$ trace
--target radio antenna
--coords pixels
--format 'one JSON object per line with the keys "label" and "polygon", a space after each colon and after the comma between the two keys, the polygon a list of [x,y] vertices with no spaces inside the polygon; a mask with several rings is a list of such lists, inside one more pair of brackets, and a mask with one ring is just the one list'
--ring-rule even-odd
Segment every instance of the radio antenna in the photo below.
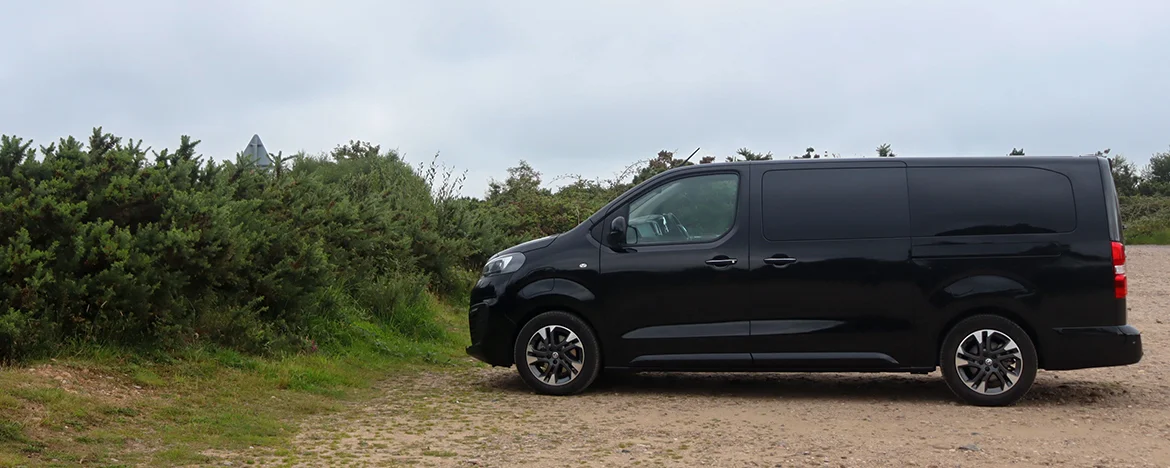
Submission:
{"label": "radio antenna", "polygon": [[699,151],[701,147],[697,147],[696,150],[681,163],[678,166],[684,165],[685,164]]}

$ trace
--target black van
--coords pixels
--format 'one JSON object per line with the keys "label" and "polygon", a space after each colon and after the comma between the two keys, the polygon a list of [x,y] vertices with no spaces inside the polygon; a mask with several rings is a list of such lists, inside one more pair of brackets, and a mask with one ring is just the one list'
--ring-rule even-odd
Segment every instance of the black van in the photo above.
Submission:
{"label": "black van", "polygon": [[1125,256],[1117,198],[1108,160],[1100,157],[953,157],[763,161],[696,165],[672,169],[639,184],[566,233],[526,242],[496,254],[486,265],[471,294],[469,354],[496,367],[516,364],[523,379],[538,393],[562,395],[581,392],[605,369],[669,371],[931,372],[940,367],[946,383],[960,399],[975,405],[1008,405],[1020,399],[1033,383],[1037,369],[1060,370],[1133,364],[1142,358],[1140,332],[1127,324]]}

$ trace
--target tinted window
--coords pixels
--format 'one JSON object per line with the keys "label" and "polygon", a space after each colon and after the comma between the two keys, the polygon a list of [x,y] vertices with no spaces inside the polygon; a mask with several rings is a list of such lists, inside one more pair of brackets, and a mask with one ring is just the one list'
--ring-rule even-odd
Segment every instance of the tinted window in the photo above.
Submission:
{"label": "tinted window", "polygon": [[734,224],[737,207],[738,179],[737,174],[714,174],[684,178],[666,183],[642,195],[630,204],[627,241],[639,245],[669,243],[704,242],[717,239],[729,231]]}
{"label": "tinted window", "polygon": [[909,174],[914,236],[948,236],[1069,232],[1076,227],[1075,207],[1071,182],[1064,175],[1043,169],[1020,167],[949,167],[945,168],[910,168]]}
{"label": "tinted window", "polygon": [[764,236],[771,241],[797,240],[908,237],[909,223],[905,168],[876,168],[772,170],[764,173],[762,183],[762,208]]}

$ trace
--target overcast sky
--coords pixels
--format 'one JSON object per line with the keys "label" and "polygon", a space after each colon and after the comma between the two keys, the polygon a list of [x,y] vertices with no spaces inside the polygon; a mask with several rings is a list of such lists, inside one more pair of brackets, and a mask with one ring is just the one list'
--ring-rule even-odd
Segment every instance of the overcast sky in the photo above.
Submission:
{"label": "overcast sky", "polygon": [[503,178],[506,168],[525,158],[548,177],[568,173],[607,178],[634,160],[653,156],[660,149],[725,156],[742,146],[790,157],[809,146],[847,156],[873,154],[875,146],[888,142],[899,155],[1002,155],[1019,146],[1030,155],[1081,154],[1108,147],[1143,165],[1152,153],[1170,150],[1170,2],[1164,1],[740,1],[527,2],[511,1],[110,1],[5,1],[0,8],[0,131],[45,144],[65,135],[85,136],[96,125],[121,136],[141,138],[155,148],[174,147],[183,133],[202,140],[201,152],[218,159],[233,158],[257,132],[271,151],[318,153],[354,138],[401,150],[411,162],[423,162],[440,151],[442,162],[468,172],[465,194],[482,195],[489,177]]}

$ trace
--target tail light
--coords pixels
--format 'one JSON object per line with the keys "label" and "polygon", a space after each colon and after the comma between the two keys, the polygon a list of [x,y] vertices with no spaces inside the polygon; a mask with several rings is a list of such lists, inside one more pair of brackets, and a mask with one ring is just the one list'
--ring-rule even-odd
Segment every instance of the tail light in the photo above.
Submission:
{"label": "tail light", "polygon": [[1124,245],[1120,242],[1113,241],[1112,244],[1112,261],[1114,268],[1114,277],[1115,297],[1121,299],[1127,297],[1127,280],[1125,268],[1126,257]]}

